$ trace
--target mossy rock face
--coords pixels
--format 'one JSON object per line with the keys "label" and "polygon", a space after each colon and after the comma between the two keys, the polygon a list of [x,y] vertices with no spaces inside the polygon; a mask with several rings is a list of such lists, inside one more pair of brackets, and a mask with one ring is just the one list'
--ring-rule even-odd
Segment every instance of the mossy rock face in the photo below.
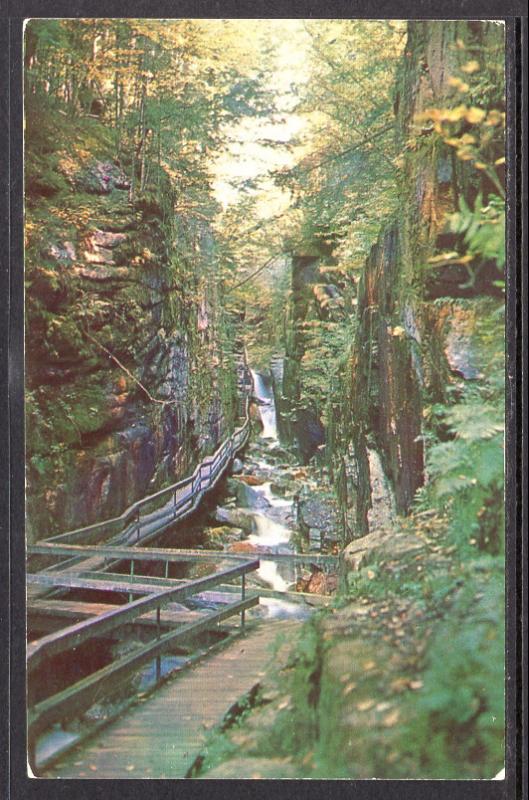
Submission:
{"label": "mossy rock face", "polygon": [[94,159],[84,166],[72,175],[66,172],[76,190],[91,194],[108,195],[115,189],[125,190],[130,188],[130,180],[120,167],[110,160],[104,161]]}
{"label": "mossy rock face", "polygon": [[129,179],[124,168],[113,159],[113,144],[100,120],[84,120],[82,126],[66,119],[63,133],[45,117],[41,129],[31,137],[28,159],[28,180],[42,173],[51,190],[37,187],[28,194],[26,268],[28,525],[30,537],[39,538],[120,514],[131,502],[190,473],[199,459],[212,452],[234,425],[236,381],[228,365],[221,365],[217,356],[223,323],[221,300],[211,267],[212,243],[207,225],[173,217],[174,190],[164,171],[132,205],[128,198]]}

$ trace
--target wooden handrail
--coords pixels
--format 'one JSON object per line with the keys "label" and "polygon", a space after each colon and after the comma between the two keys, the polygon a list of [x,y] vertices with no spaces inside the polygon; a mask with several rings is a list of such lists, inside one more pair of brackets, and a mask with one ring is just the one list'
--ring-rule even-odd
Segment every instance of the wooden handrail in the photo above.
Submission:
{"label": "wooden handrail", "polygon": [[[172,512],[172,522],[176,522],[196,506],[204,493],[213,487],[224,467],[239,450],[246,444],[249,434],[248,396],[245,401],[245,420],[242,426],[234,431],[232,435],[219,446],[213,455],[207,456],[197,466],[192,475],[185,478],[137,501],[116,517],[49,537],[42,541],[53,543],[72,542],[87,537],[93,543],[94,534],[112,533],[112,537],[109,541],[136,531],[139,540],[141,521],[141,510],[148,504],[166,496],[173,495],[173,503],[167,506],[167,516]],[[203,467],[209,467],[208,475],[202,476]],[[150,513],[155,514],[163,511],[163,507]],[[164,519],[160,527],[165,526],[168,520]],[[182,495],[182,491],[188,487],[191,489]]]}
{"label": "wooden handrail", "polygon": [[[234,560],[239,561],[245,561],[252,556],[252,552],[245,554],[219,550],[200,550],[123,546],[101,545],[86,546],[80,545],[58,544],[44,541],[28,546],[27,550],[29,555],[80,557],[98,556],[105,559],[174,562]],[[338,562],[339,555],[315,553],[272,553],[262,554],[267,560],[333,564]]]}
{"label": "wooden handrail", "polygon": [[[131,602],[126,605],[67,627],[41,638],[27,647],[27,659],[28,671],[33,670],[46,659],[53,657],[78,646],[92,638],[105,634],[156,608],[161,608],[173,601],[181,601],[227,580],[231,580],[259,568],[259,560],[252,560],[200,579],[154,593]],[[61,585],[61,577],[59,573],[55,577],[56,585]]]}
{"label": "wooden handrail", "polygon": [[258,604],[259,598],[257,594],[231,604],[222,609],[209,614],[202,620],[183,625],[175,630],[171,630],[158,638],[139,647],[135,650],[65,689],[37,703],[28,710],[29,758],[35,764],[35,751],[36,737],[52,723],[74,717],[91,706],[97,697],[99,701],[102,695],[111,692],[144,663],[154,658],[159,658],[162,653],[177,643],[181,644],[221,621],[235,614],[244,615],[245,611]]}
{"label": "wooden handrail", "polygon": [[[156,681],[160,679],[160,655],[176,643],[192,637],[234,614],[240,614],[243,630],[246,610],[259,603],[259,596],[245,597],[245,574],[259,568],[259,560],[241,556],[235,565],[206,577],[159,589],[146,585],[144,596],[53,633],[29,644],[27,651],[27,671],[30,676],[45,661],[132,622],[152,611],[156,611],[158,633],[157,638],[54,695],[36,703],[28,696],[28,753],[31,765],[35,768],[36,738],[49,724],[80,712],[101,696],[101,691],[110,692],[128,675],[150,658],[156,658]],[[191,475],[135,502],[117,517],[51,537],[26,548],[29,556],[41,550],[75,556],[87,555],[93,541],[107,534],[104,548],[112,556],[123,553],[126,558],[137,558],[133,552],[143,548],[115,547],[117,542],[130,541],[129,533],[137,532],[136,542],[140,540],[140,524],[149,525],[146,539],[190,513],[199,503],[204,493],[214,486],[233,457],[247,442],[249,434],[248,396],[244,408],[245,422],[220,445],[213,455],[205,457]],[[241,600],[209,614],[202,620],[181,626],[162,635],[159,621],[161,608],[172,602],[181,600],[241,577]],[[64,573],[28,574],[28,583],[38,582],[56,586],[67,585],[68,577]],[[165,560],[200,560],[200,554],[190,552],[179,555],[173,550]],[[140,516],[146,506],[172,495],[172,502]],[[80,544],[71,544],[72,539]]]}
{"label": "wooden handrail", "polygon": [[[27,651],[27,671],[29,675],[45,661],[86,642],[132,622],[147,613],[156,610],[158,635],[155,639],[138,647],[133,651],[60,691],[35,703],[28,691],[28,755],[32,768],[36,770],[36,742],[38,735],[52,723],[74,717],[105,695],[112,692],[144,663],[152,658],[156,658],[156,682],[161,678],[160,656],[177,643],[190,639],[232,615],[240,614],[242,630],[244,628],[246,611],[260,602],[258,593],[247,598],[245,591],[245,574],[259,568],[259,560],[253,560],[203,578],[161,590],[73,625],[44,637],[29,645]],[[241,577],[241,599],[209,614],[202,620],[185,624],[162,635],[160,623],[160,610],[172,601],[182,600],[236,577]],[[61,576],[51,576],[60,582]]]}

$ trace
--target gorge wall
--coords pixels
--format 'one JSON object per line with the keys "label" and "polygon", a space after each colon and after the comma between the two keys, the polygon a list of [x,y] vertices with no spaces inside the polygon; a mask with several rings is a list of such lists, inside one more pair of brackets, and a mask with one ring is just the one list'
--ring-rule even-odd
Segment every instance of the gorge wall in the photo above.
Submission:
{"label": "gorge wall", "polygon": [[27,165],[26,322],[27,487],[28,540],[34,540],[116,515],[137,499],[184,476],[231,431],[237,411],[236,380],[226,317],[216,273],[215,243],[207,222],[174,212],[175,192],[162,168],[154,175],[142,194],[130,203],[130,177],[110,155],[102,123],[88,118],[76,129],[71,146],[55,151],[52,120],[37,139],[39,146],[29,152]]}
{"label": "gorge wall", "polygon": [[[502,293],[496,284],[503,275],[494,262],[480,257],[472,282],[459,259],[447,264],[438,257],[439,267],[430,267],[438,252],[457,249],[464,253],[463,237],[449,232],[448,215],[457,211],[459,196],[476,197],[479,192],[495,189],[463,158],[457,158],[453,146],[432,141],[430,126],[424,120],[422,130],[417,127],[422,114],[433,108],[453,107],[459,100],[454,76],[483,37],[492,35],[486,25],[462,22],[435,27],[422,22],[409,23],[408,38],[395,92],[396,134],[402,154],[399,190],[402,201],[398,221],[383,230],[369,257],[358,288],[356,331],[343,381],[340,415],[341,439],[335,459],[338,487],[344,514],[344,541],[361,536],[369,532],[368,515],[373,503],[368,449],[375,448],[394,493],[397,513],[407,513],[417,490],[426,481],[424,443],[428,429],[429,411],[435,403],[452,402],[465,383],[479,377],[476,319],[503,305]],[[491,33],[501,42],[502,27]]]}
{"label": "gorge wall", "polygon": [[[325,440],[326,457],[343,515],[343,544],[368,533],[371,526],[381,523],[373,503],[379,503],[376,484],[385,483],[391,492],[391,508],[406,515],[418,490],[427,480],[425,442],[429,436],[442,440],[447,434],[431,412],[440,404],[455,403],[466,386],[482,378],[483,357],[478,323],[503,309],[502,270],[484,246],[473,251],[469,236],[485,232],[479,206],[500,191],[496,177],[504,167],[489,169],[503,153],[501,135],[496,136],[502,113],[501,80],[496,89],[482,75],[479,101],[465,82],[469,75],[486,68],[470,57],[493,46],[501,47],[503,26],[462,21],[434,27],[425,22],[410,22],[393,94],[394,127],[397,153],[396,170],[397,214],[383,227],[358,278],[344,282],[330,241],[314,222],[315,238],[293,255],[291,291],[286,310],[285,357],[278,404],[284,438],[296,442],[302,458],[309,461]],[[450,221],[456,211],[467,216],[468,222],[455,231]],[[328,361],[339,364],[334,376],[329,376]],[[332,404],[325,406],[321,387],[325,387]],[[319,330],[316,346],[312,343],[312,326]],[[478,150],[486,159],[487,163],[478,162]]]}

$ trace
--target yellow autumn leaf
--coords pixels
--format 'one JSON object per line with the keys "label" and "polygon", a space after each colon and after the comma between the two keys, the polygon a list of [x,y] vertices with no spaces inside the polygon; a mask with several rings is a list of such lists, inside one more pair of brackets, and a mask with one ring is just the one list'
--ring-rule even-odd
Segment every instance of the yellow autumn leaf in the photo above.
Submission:
{"label": "yellow autumn leaf", "polygon": [[390,727],[394,726],[397,722],[399,718],[399,713],[398,708],[394,710],[384,717],[383,723],[385,727]]}
{"label": "yellow autumn leaf", "polygon": [[496,165],[501,165],[505,163],[505,157],[500,157],[493,163]]}
{"label": "yellow autumn leaf", "polygon": [[476,161],[474,165],[477,169],[481,170],[485,170],[487,167],[488,166],[484,163],[479,161]]}
{"label": "yellow autumn leaf", "polygon": [[466,119],[469,123],[474,124],[482,122],[486,115],[486,111],[477,107],[471,107],[467,112],[465,116]]}
{"label": "yellow autumn leaf", "polygon": [[357,710],[362,711],[364,711],[368,710],[374,706],[375,702],[374,700],[370,699],[357,703],[356,706]]}
{"label": "yellow autumn leaf", "polygon": [[467,74],[472,74],[480,70],[480,65],[478,61],[473,59],[467,62],[460,67],[461,71]]}
{"label": "yellow autumn leaf", "polygon": [[459,91],[464,92],[469,91],[469,85],[463,81],[459,78],[453,76],[448,79],[448,83]]}
{"label": "yellow autumn leaf", "polygon": [[493,108],[488,114],[485,124],[489,126],[495,126],[501,123],[503,118],[502,113],[497,110]]}
{"label": "yellow autumn leaf", "polygon": [[428,263],[434,264],[436,263],[454,259],[459,257],[458,251],[449,251],[433,256],[428,259]]}
{"label": "yellow autumn leaf", "polygon": [[455,122],[459,121],[467,115],[468,109],[466,105],[462,104],[452,109],[442,109],[441,119],[447,121],[451,122]]}
{"label": "yellow autumn leaf", "polygon": [[[392,331],[392,336],[402,338],[405,334],[405,329],[400,326],[395,326]],[[370,577],[369,572],[368,573],[368,577]],[[373,575],[374,577],[374,572]]]}

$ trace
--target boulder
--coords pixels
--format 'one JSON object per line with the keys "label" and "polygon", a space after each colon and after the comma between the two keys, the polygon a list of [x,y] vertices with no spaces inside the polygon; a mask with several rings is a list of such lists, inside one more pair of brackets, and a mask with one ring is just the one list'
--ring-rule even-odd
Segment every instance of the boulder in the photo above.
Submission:
{"label": "boulder", "polygon": [[338,517],[335,500],[325,496],[321,496],[316,493],[312,496],[301,500],[299,504],[298,520],[301,530],[307,533],[311,529],[318,529],[326,535],[336,532],[339,526]]}
{"label": "boulder", "polygon": [[264,510],[270,508],[270,503],[262,493],[236,478],[230,478],[228,481],[228,490],[236,496],[238,504],[243,507],[259,510]]}
{"label": "boulder", "polygon": [[92,194],[97,194],[102,195],[109,194],[115,189],[120,189],[125,190],[130,188],[130,181],[120,167],[108,161],[104,162],[97,160],[93,160],[83,169],[75,175],[74,182],[77,189]]}
{"label": "boulder", "polygon": [[250,511],[238,508],[228,508],[219,506],[215,509],[214,516],[215,520],[219,522],[233,527],[240,528],[247,533],[252,533],[254,530],[254,514]]}
{"label": "boulder", "polygon": [[243,529],[227,525],[220,526],[205,528],[204,530],[208,543],[213,546],[213,549],[217,549],[227,542],[238,541],[246,535]]}
{"label": "boulder", "polygon": [[238,476],[237,480],[242,482],[250,486],[255,486],[262,485],[266,483],[266,479],[262,477],[258,477],[253,475],[246,475],[242,474]]}
{"label": "boulder", "polygon": [[349,543],[343,551],[342,556],[346,569],[358,570],[375,555],[379,553],[386,556],[390,553],[392,559],[403,557],[404,555],[417,553],[425,548],[425,544],[416,534],[399,532],[392,529],[381,528],[374,531]]}
{"label": "boulder", "polygon": [[297,444],[298,454],[303,464],[307,464],[321,445],[325,444],[325,431],[320,419],[311,409],[299,409],[296,414],[296,419],[293,424],[293,431]]}
{"label": "boulder", "polygon": [[90,238],[95,246],[112,249],[126,241],[128,237],[127,234],[107,231],[104,231],[97,229]]}
{"label": "boulder", "polygon": [[243,463],[240,459],[236,458],[234,458],[231,468],[231,473],[234,474],[238,474],[242,472],[244,468],[244,464]]}
{"label": "boulder", "polygon": [[338,576],[335,574],[329,574],[315,568],[309,575],[305,574],[296,582],[296,591],[306,593],[327,595],[336,592],[338,585]]}
{"label": "boulder", "polygon": [[270,548],[262,545],[257,545],[247,541],[231,542],[226,548],[227,552],[235,553],[262,554],[266,554],[271,552]]}

